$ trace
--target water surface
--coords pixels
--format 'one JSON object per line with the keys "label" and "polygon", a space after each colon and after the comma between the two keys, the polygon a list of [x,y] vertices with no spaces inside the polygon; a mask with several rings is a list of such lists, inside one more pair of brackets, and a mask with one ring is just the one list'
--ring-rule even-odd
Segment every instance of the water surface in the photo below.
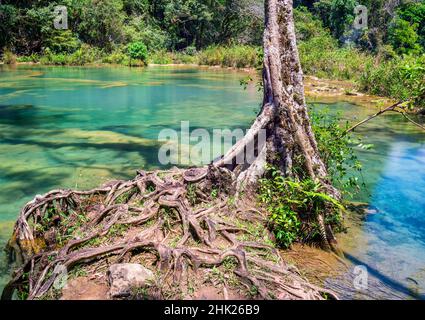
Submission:
{"label": "water surface", "polygon": [[[128,179],[134,177],[137,169],[153,169],[162,167],[158,159],[158,151],[161,145],[158,141],[158,135],[162,129],[173,129],[180,131],[181,121],[189,121],[191,129],[204,128],[210,131],[215,128],[244,128],[250,123],[259,107],[258,91],[254,86],[245,91],[239,82],[248,75],[244,73],[220,70],[209,70],[187,67],[175,67],[131,68],[30,67],[22,66],[12,69],[0,65],[0,139],[0,246],[3,247],[11,233],[12,225],[21,207],[35,196],[56,188],[73,188],[82,189],[91,188],[111,179]],[[5,279],[4,259],[0,259],[0,273]]]}
{"label": "water surface", "polygon": [[[386,114],[357,129],[356,134],[366,143],[374,146],[370,151],[356,148],[357,154],[363,165],[363,173],[360,179],[365,185],[360,193],[354,197],[354,201],[369,203],[374,213],[361,217],[353,215],[353,221],[348,221],[349,231],[346,235],[339,235],[341,248],[345,251],[346,258],[351,262],[351,272],[354,266],[365,266],[369,274],[369,290],[355,290],[352,285],[354,274],[344,275],[344,280],[349,282],[341,293],[345,299],[407,299],[416,298],[425,299],[425,136],[425,132],[408,122],[399,114]],[[354,123],[375,112],[364,108],[343,103],[326,106],[335,112],[341,112],[344,118]]]}

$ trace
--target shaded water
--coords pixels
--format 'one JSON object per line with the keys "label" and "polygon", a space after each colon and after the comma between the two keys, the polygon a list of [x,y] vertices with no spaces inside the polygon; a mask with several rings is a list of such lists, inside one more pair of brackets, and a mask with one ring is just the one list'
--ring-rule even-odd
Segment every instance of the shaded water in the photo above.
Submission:
{"label": "shaded water", "polygon": [[[213,71],[182,67],[173,68],[163,67],[141,69],[114,68],[30,67],[20,66],[16,69],[0,68],[0,246],[4,247],[20,208],[37,194],[42,194],[52,189],[61,187],[82,189],[94,187],[110,179],[126,179],[134,177],[137,169],[151,169],[160,167],[158,159],[158,134],[163,129],[170,128],[179,130],[181,121],[189,121],[192,128],[200,127],[205,129],[244,127],[252,120],[259,105],[258,92],[253,86],[245,92],[239,83],[247,74],[220,70]],[[0,274],[5,278],[4,259],[0,259]]]}
{"label": "shaded water", "polygon": [[[160,145],[157,140],[158,134],[164,128],[180,129],[180,121],[190,121],[191,128],[246,128],[254,118],[261,96],[254,87],[244,91],[238,82],[247,75],[235,72],[184,67],[135,69],[121,68],[20,67],[10,71],[3,67],[0,71],[0,246],[4,245],[20,207],[35,196],[57,187],[90,188],[112,178],[131,178],[139,168],[149,169],[160,167],[157,156]],[[364,165],[364,177],[367,188],[356,200],[372,203],[380,210],[380,214],[367,216],[365,220],[353,225],[349,233],[341,238],[342,247],[354,263],[368,266],[372,276],[379,284],[370,286],[369,291],[361,293],[346,291],[345,298],[371,297],[380,298],[406,297],[405,287],[423,294],[425,290],[425,199],[422,195],[425,188],[425,134],[417,130],[397,115],[389,115],[376,120],[358,130],[368,143],[376,144],[372,151],[357,150]],[[372,111],[342,102],[330,106],[334,110],[342,111],[347,119],[353,120],[364,117]],[[0,259],[0,284],[5,281],[7,272],[4,259]]]}

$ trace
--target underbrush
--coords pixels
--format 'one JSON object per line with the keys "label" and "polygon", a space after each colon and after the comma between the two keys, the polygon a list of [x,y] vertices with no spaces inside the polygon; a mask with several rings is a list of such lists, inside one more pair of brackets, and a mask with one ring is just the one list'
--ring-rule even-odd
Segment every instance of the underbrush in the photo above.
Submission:
{"label": "underbrush", "polygon": [[245,45],[234,45],[232,46],[212,46],[202,51],[198,54],[199,64],[204,65],[217,65],[225,67],[244,68],[248,68],[257,67],[262,64],[262,50],[257,47]]}
{"label": "underbrush", "polygon": [[[298,180],[288,177],[283,177],[280,171],[268,165],[266,177],[259,182],[259,200],[266,207],[269,214],[269,226],[275,237],[278,245],[283,248],[288,248],[295,242],[320,242],[323,231],[318,222],[319,215],[323,215],[325,224],[337,231],[343,231],[342,214],[345,210],[343,204],[328,195],[320,183],[310,179]],[[346,133],[347,125],[344,125],[339,116],[331,115],[328,110],[320,111],[310,110],[312,125],[318,144],[320,154],[327,167],[333,184],[340,189],[345,197],[349,197],[360,189],[359,177],[362,167],[352,148],[356,145],[362,148],[371,148],[372,146],[364,143],[358,139],[354,140],[350,135]]]}
{"label": "underbrush", "polygon": [[3,55],[2,59],[4,64],[16,64],[17,60],[17,59],[16,55],[12,52],[8,50],[5,50],[3,54]]}
{"label": "underbrush", "polygon": [[273,167],[268,167],[268,172],[265,178],[260,181],[260,200],[266,207],[269,213],[270,224],[269,225],[276,238],[276,242],[280,247],[289,248],[295,241],[306,242],[320,242],[321,238],[321,230],[318,220],[319,215],[325,214],[325,223],[335,229],[341,227],[342,212],[344,208],[341,203],[329,196],[324,192],[320,183],[315,182],[310,179],[299,181],[283,177],[280,171]]}
{"label": "underbrush", "polygon": [[47,65],[83,65],[97,62],[101,60],[103,55],[102,50],[86,45],[84,45],[78,49],[74,52],[69,54],[67,53],[55,53],[48,49],[45,50],[43,55],[40,58],[39,63]]}
{"label": "underbrush", "polygon": [[400,57],[396,57],[390,60],[378,64],[370,62],[366,66],[365,70],[360,79],[360,85],[362,90],[375,94],[387,96],[399,100],[412,100],[417,107],[425,107],[425,54],[418,56],[407,55]]}
{"label": "underbrush", "polygon": [[354,48],[349,47],[345,48],[338,47],[336,40],[327,35],[313,38],[307,41],[301,41],[299,44],[299,48],[301,63],[303,67],[303,71],[307,74],[316,76],[320,78],[324,78],[342,80],[355,80],[360,78],[365,71],[365,66],[368,62],[373,61],[373,57]]}
{"label": "underbrush", "polygon": [[171,52],[163,50],[161,50],[151,53],[151,54],[149,58],[149,62],[153,64],[163,64],[161,65],[168,64],[198,64],[198,58],[195,53],[179,52]]}

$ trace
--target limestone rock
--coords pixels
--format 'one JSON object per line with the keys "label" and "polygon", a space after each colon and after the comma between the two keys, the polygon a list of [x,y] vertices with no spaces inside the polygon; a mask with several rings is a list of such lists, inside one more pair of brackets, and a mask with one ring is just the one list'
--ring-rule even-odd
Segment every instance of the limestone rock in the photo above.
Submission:
{"label": "limestone rock", "polygon": [[115,264],[110,266],[109,270],[110,296],[113,298],[125,297],[130,295],[132,290],[138,288],[144,287],[149,285],[150,281],[152,281],[154,277],[153,272],[139,264]]}

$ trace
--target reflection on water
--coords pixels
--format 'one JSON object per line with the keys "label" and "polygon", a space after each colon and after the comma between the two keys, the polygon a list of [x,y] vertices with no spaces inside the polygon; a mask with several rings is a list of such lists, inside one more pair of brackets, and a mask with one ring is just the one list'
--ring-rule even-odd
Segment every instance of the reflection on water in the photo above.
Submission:
{"label": "reflection on water", "polygon": [[[0,246],[4,245],[20,207],[34,196],[58,187],[89,188],[112,178],[128,178],[133,176],[136,169],[160,167],[157,156],[160,145],[157,140],[158,133],[165,128],[180,130],[180,121],[190,121],[191,128],[246,128],[253,119],[261,97],[254,87],[244,91],[238,83],[245,76],[235,72],[189,68],[157,68],[137,69],[119,68],[19,67],[11,72],[3,68],[0,72]],[[425,293],[425,199],[422,195],[425,189],[425,135],[397,115],[386,115],[357,130],[366,142],[376,145],[372,151],[358,150],[358,154],[364,165],[364,181],[367,186],[355,200],[370,203],[380,212],[350,222],[350,233],[341,236],[340,243],[353,265],[366,265],[369,271],[369,290],[360,293],[352,287],[353,273],[345,274],[343,298],[404,298]],[[370,110],[342,102],[330,106],[333,111],[341,111],[349,121],[356,121],[370,114]],[[6,266],[0,258],[0,273],[6,280]],[[329,283],[335,287],[341,286],[342,281],[330,279]]]}

